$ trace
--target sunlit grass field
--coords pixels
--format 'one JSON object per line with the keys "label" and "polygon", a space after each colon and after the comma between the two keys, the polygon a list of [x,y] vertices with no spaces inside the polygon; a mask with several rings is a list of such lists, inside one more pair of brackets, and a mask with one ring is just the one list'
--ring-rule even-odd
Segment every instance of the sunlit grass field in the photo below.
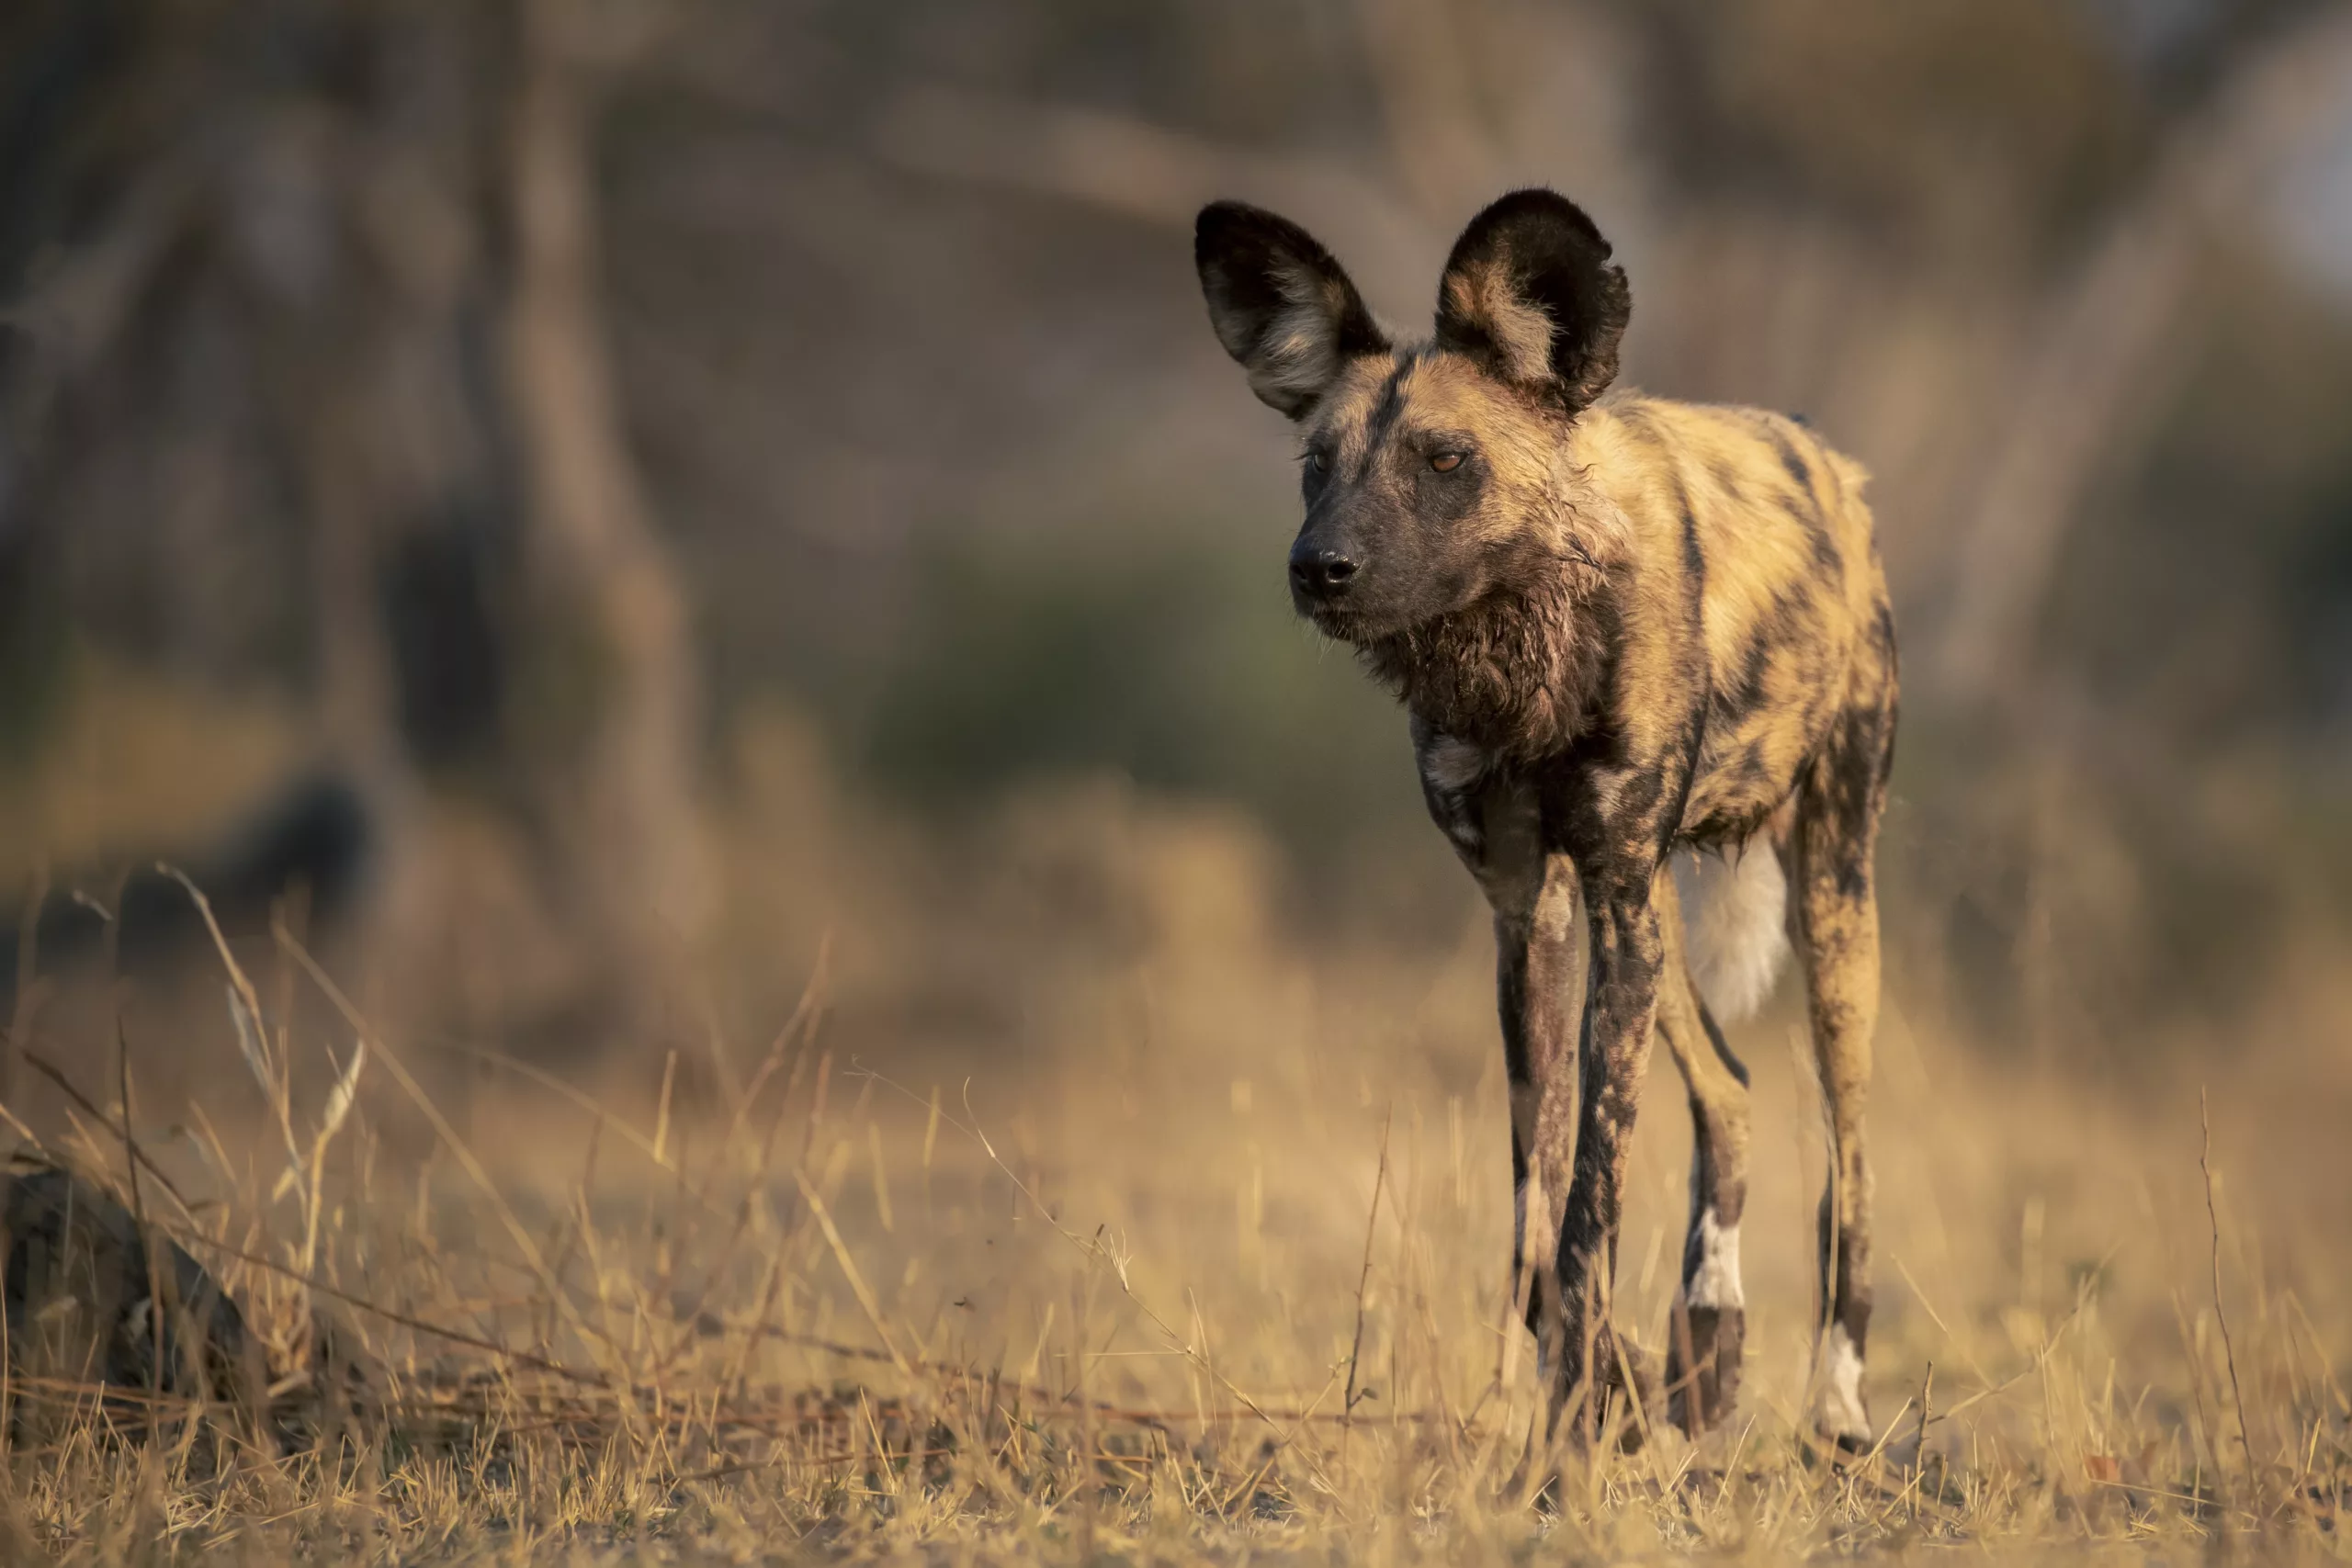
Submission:
{"label": "sunlit grass field", "polygon": [[[264,1348],[266,1394],[211,1405],[20,1372],[0,1425],[0,1560],[84,1562],[864,1561],[1429,1562],[1861,1558],[1959,1551],[2002,1559],[2341,1561],[2352,1461],[2348,984],[2326,953],[2229,1031],[2197,1021],[2096,1054],[1964,1036],[1946,976],[1895,942],[1871,1104],[1878,1226],[1869,1393],[1882,1444],[1858,1464],[1826,1463],[1806,1438],[1814,1347],[1813,1210],[1825,1174],[1820,1112],[1793,986],[1732,1039],[1756,1079],[1747,1379],[1736,1417],[1695,1447],[1649,1414],[1636,1450],[1546,1451],[1529,1339],[1510,1323],[1508,1134],[1487,933],[1465,896],[1442,941],[1314,940],[1276,895],[1264,839],[1229,816],[1090,789],[1009,805],[962,859],[874,826],[774,759],[743,771],[757,814],[718,817],[733,870],[717,970],[756,976],[639,1048],[581,1056],[452,1023],[292,931],[234,942],[119,991],[63,986],[24,1007],[9,1137],[109,1187],[224,1280]],[[1659,1052],[1642,1115],[1617,1286],[1618,1319],[1643,1346],[1662,1346],[1681,1242],[1690,1136],[1679,1083]],[[525,966],[479,942],[480,987],[515,984]]]}
{"label": "sunlit grass field", "polygon": [[[615,1070],[582,1083],[454,1041],[389,1039],[287,948],[283,976],[232,981],[253,1046],[170,1126],[134,1115],[149,1210],[227,1281],[268,1349],[275,1416],[113,1397],[62,1381],[16,1386],[1,1521],[12,1560],[407,1561],[658,1559],[1530,1561],[1701,1555],[1772,1560],[1962,1548],[2002,1557],[2230,1552],[2279,1560],[2340,1558],[2348,1452],[2339,1153],[2287,1175],[2307,1201],[2251,1194],[2232,1171],[2264,1166],[2260,1108],[2222,1073],[2207,1184],[2195,1085],[2183,1079],[2102,1104],[2055,1075],[1985,1070],[1895,1016],[1883,1037],[1876,1109],[1881,1260],[1870,1394],[1885,1441],[1859,1465],[1824,1464],[1804,1437],[1812,1342],[1808,1230],[1822,1148],[1799,1035],[1780,1013],[1744,1033],[1758,1086],[1747,1388],[1730,1427],[1694,1448],[1661,1426],[1636,1453],[1532,1455],[1536,1409],[1529,1346],[1506,1326],[1508,1202],[1500,1072],[1478,1031],[1484,955],[1475,942],[1430,970],[1327,973],[1178,942],[1072,1011],[1031,1061],[951,1080],[845,1056],[829,1038],[825,966],[769,1043],[664,1054],[657,1078]],[[1669,1068],[1649,1096],[1618,1291],[1622,1317],[1656,1346],[1673,1289],[1688,1136]],[[119,1100],[85,1089],[49,1152],[129,1191]],[[324,1051],[368,1043],[342,1117]],[[322,1333],[361,1373],[305,1376]],[[1563,1483],[1532,1500],[1548,1457]]]}

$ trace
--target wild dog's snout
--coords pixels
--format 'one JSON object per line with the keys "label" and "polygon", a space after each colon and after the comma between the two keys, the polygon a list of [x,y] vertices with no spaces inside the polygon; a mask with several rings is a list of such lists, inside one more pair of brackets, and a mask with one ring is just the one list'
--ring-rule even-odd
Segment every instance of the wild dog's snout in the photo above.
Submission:
{"label": "wild dog's snout", "polygon": [[1359,563],[1350,553],[1317,543],[1302,541],[1293,548],[1289,559],[1289,579],[1295,593],[1304,600],[1326,604],[1344,595],[1359,570]]}

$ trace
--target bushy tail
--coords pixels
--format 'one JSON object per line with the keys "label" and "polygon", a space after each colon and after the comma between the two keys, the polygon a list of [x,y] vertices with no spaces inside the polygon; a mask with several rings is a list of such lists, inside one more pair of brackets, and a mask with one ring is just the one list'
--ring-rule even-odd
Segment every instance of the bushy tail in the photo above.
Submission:
{"label": "bushy tail", "polygon": [[1750,1017],[1771,994],[1789,951],[1786,926],[1787,888],[1778,856],[1769,842],[1759,840],[1724,855],[1687,852],[1675,856],[1674,868],[1684,920],[1690,968],[1702,998],[1718,1023],[1729,1024]]}

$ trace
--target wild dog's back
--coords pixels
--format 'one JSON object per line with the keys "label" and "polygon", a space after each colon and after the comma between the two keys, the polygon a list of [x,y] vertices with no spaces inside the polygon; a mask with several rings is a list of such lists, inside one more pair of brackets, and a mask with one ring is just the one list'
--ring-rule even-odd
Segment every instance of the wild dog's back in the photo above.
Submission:
{"label": "wild dog's back", "polygon": [[[1861,691],[1876,694],[1891,676],[1894,655],[1886,591],[1863,491],[1866,471],[1790,417],[1751,408],[1695,404],[1622,393],[1588,411],[1571,439],[1588,482],[1623,514],[1628,537],[1623,568],[1637,578],[1636,592],[1661,609],[1660,628],[1681,619],[1670,610],[1697,590],[1709,699],[1702,743],[1682,822],[1684,835],[1702,844],[1745,838],[1777,807],[1839,712]],[[1690,673],[1682,660],[1672,660],[1678,681]]]}

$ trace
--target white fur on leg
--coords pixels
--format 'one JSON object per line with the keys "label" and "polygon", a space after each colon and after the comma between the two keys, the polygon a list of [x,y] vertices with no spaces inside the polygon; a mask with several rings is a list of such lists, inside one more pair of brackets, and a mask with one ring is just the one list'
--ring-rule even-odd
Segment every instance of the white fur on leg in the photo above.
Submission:
{"label": "white fur on leg", "polygon": [[1514,1233],[1519,1251],[1530,1271],[1549,1270],[1555,1265],[1558,1254],[1557,1223],[1539,1173],[1532,1170],[1514,1190]]}
{"label": "white fur on leg", "polygon": [[[1557,1232],[1552,1223],[1540,1175],[1532,1168],[1514,1190],[1515,1253],[1519,1262],[1511,1282],[1515,1291],[1525,1292],[1525,1299],[1514,1304],[1519,1312],[1545,1298],[1546,1280],[1556,1265]],[[1548,1387],[1552,1370],[1550,1337],[1541,1325],[1550,1320],[1551,1309],[1544,1309],[1535,1331],[1535,1365],[1539,1387]],[[1531,1220],[1536,1227],[1531,1234]]]}
{"label": "white fur on leg", "polygon": [[1823,1429],[1831,1436],[1868,1444],[1871,1431],[1862,1396],[1863,1359],[1842,1324],[1832,1324],[1826,1348],[1822,1419]]}
{"label": "white fur on leg", "polygon": [[1687,1283],[1686,1299],[1690,1307],[1719,1309],[1744,1308],[1739,1250],[1739,1225],[1721,1226],[1712,1206],[1702,1211],[1698,1220],[1699,1264]]}
{"label": "white fur on leg", "polygon": [[1724,855],[1683,852],[1674,857],[1673,869],[1682,907],[1690,966],[1700,994],[1719,1024],[1732,1024],[1751,1016],[1771,994],[1789,950],[1786,931],[1787,889],[1779,859],[1770,843],[1758,840]]}

